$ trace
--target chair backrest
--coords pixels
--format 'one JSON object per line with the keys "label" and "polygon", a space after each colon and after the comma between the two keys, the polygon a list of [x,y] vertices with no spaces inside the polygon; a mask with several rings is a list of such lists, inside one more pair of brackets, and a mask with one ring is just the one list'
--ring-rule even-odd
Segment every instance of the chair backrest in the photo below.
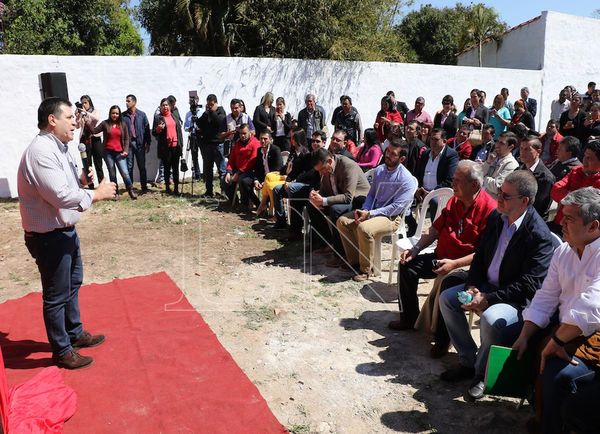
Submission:
{"label": "chair backrest", "polygon": [[289,157],[290,153],[289,151],[281,151],[281,155],[283,164],[284,167],[287,163],[287,161]]}
{"label": "chair backrest", "polygon": [[365,171],[365,175],[370,185],[371,184],[372,184],[375,174],[375,172],[376,168],[372,168],[374,169],[371,169],[366,172]]}
{"label": "chair backrest", "polygon": [[436,213],[433,219],[434,220],[439,216],[449,200],[454,194],[453,189],[449,188],[442,188],[431,191],[427,195],[422,202],[417,228],[415,234],[415,238],[420,238],[422,234],[425,220],[430,201],[433,199],[437,199],[437,204],[438,204]]}

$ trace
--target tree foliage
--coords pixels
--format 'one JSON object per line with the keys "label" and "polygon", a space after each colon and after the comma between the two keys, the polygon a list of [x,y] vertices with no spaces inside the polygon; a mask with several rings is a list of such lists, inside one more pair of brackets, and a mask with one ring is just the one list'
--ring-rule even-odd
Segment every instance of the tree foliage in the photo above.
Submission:
{"label": "tree foliage", "polygon": [[508,27],[499,18],[495,10],[480,4],[466,6],[459,3],[454,7],[437,8],[430,5],[426,5],[406,15],[397,29],[410,46],[411,52],[409,56],[416,62],[436,64],[456,64],[458,54],[466,48],[479,43],[489,37],[495,37],[505,31]]}
{"label": "tree foliage", "polygon": [[319,58],[353,60],[404,60],[407,47],[398,33],[393,31],[392,21],[404,3],[399,0],[366,0],[350,3],[344,0],[239,0],[142,0],[138,12],[138,19],[151,35],[151,54],[170,55],[257,56],[298,58]]}
{"label": "tree foliage", "polygon": [[139,33],[131,21],[126,1],[110,0],[7,0],[4,21],[5,25],[3,53],[10,54],[92,55],[138,55],[143,53],[143,42]]}

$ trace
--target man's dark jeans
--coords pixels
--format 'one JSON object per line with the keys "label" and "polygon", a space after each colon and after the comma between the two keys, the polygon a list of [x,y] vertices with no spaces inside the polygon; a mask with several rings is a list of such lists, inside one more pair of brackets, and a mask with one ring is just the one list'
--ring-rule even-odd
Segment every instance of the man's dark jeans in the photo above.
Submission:
{"label": "man's dark jeans", "polygon": [[203,177],[206,187],[206,194],[213,195],[213,182],[214,176],[213,171],[213,167],[216,163],[220,180],[221,190],[225,192],[224,185],[224,180],[226,172],[226,163],[224,153],[224,148],[223,143],[201,143],[200,148],[203,164]]}
{"label": "man's dark jeans", "polygon": [[49,342],[55,355],[60,356],[71,350],[71,342],[77,340],[83,332],[83,328],[80,318],[80,311],[78,299],[78,294],[83,278],[83,266],[81,258],[79,238],[74,228],[58,230],[43,234],[25,234],[25,243],[31,255],[36,261],[41,277],[43,292],[43,316]]}
{"label": "man's dark jeans", "polygon": [[127,165],[129,177],[133,183],[133,179],[134,159],[137,160],[138,169],[139,169],[141,187],[145,190],[147,187],[147,175],[145,163],[146,152],[144,144],[138,144],[133,138],[130,142],[129,151],[127,157]]}

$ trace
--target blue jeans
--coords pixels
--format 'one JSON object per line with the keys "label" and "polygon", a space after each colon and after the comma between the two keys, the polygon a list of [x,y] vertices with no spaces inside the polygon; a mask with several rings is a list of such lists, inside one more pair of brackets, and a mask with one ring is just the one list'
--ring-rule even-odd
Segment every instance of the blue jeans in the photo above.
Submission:
{"label": "blue jeans", "polygon": [[60,356],[71,350],[71,343],[81,337],[83,328],[80,318],[80,311],[78,299],[78,292],[83,280],[83,266],[81,258],[79,238],[74,228],[68,230],[57,230],[43,234],[25,234],[25,245],[36,262],[41,276],[43,303],[43,315],[48,339],[54,355]]}
{"label": "blue jeans", "polygon": [[[458,352],[460,365],[475,368],[475,379],[483,380],[491,345],[499,345],[508,346],[512,345],[519,335],[523,325],[521,313],[522,308],[507,304],[501,303],[490,306],[482,313],[480,320],[480,330],[481,344],[478,351],[469,329],[465,310],[462,309],[457,297],[457,293],[465,289],[465,285],[459,285],[443,291],[440,295],[440,309],[453,345]],[[482,292],[491,292],[495,289],[489,285],[478,289]]]}
{"label": "blue jeans", "polygon": [[123,157],[120,152],[113,151],[109,150],[104,150],[104,157],[108,170],[109,174],[109,178],[111,182],[117,183],[116,172],[117,167],[120,173],[127,188],[129,188],[132,184],[131,180],[129,176],[128,171],[126,157]]}
{"label": "blue jeans", "polygon": [[544,371],[542,375],[542,424],[544,433],[563,433],[563,422],[561,416],[561,408],[567,397],[572,394],[575,394],[581,386],[591,383],[599,374],[597,372],[585,365],[581,359],[574,357],[579,363],[577,366],[572,365],[567,361],[557,358],[547,359]]}
{"label": "blue jeans", "polygon": [[140,177],[140,182],[143,189],[147,189],[147,175],[145,163],[145,159],[146,153],[144,144],[139,144],[133,139],[130,141],[129,152],[127,156],[127,162],[128,174],[131,181],[134,179],[133,174],[134,164],[134,160],[138,160],[137,161]]}
{"label": "blue jeans", "polygon": [[300,232],[302,227],[302,214],[304,206],[306,205],[309,194],[312,189],[311,185],[295,182],[291,182],[287,184],[288,187],[287,192],[283,185],[278,185],[273,189],[274,205],[274,210],[277,221],[285,223],[286,218],[283,199],[287,196],[290,200],[290,214],[291,230],[295,232]]}

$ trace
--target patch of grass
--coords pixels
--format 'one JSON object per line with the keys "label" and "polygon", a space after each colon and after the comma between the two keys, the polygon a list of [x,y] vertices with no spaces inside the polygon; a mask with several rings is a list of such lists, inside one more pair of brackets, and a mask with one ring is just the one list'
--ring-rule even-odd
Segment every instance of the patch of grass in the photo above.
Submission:
{"label": "patch of grass", "polygon": [[155,222],[157,223],[163,221],[162,216],[158,215],[160,214],[153,214],[155,213],[148,215],[147,220],[150,222]]}
{"label": "patch of grass", "polygon": [[299,424],[295,424],[287,428],[290,434],[309,434],[310,432],[310,427],[307,425]]}
{"label": "patch of grass", "polygon": [[9,272],[9,279],[14,282],[18,283],[23,281],[23,278],[16,273],[14,272]]}
{"label": "patch of grass", "polygon": [[0,209],[3,210],[16,210],[18,207],[18,199],[0,199]]}
{"label": "patch of grass", "polygon": [[268,305],[263,305],[255,306],[248,303],[244,301],[243,309],[241,313],[246,319],[246,328],[253,330],[257,330],[261,327],[264,322],[268,321],[272,321],[276,319],[276,316],[272,307]]}

